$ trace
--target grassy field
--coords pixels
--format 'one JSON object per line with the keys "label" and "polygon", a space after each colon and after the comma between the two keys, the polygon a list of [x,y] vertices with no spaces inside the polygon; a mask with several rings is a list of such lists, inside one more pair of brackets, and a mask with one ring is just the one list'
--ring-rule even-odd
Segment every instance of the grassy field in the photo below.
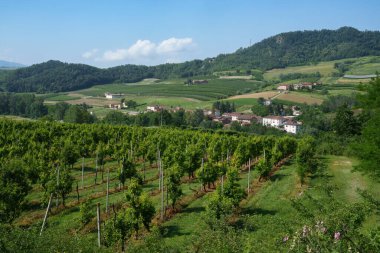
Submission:
{"label": "grassy field", "polygon": [[[238,111],[243,112],[248,111],[258,97],[262,97],[267,99],[275,97],[278,101],[285,101],[297,104],[307,103],[308,104],[321,104],[328,95],[322,95],[318,92],[309,93],[301,92],[293,92],[278,95],[278,92],[273,90],[278,86],[274,84],[265,87],[264,83],[252,80],[241,80],[233,78],[229,79],[220,79],[213,77],[208,79],[210,83],[186,86],[183,79],[170,80],[146,79],[137,83],[99,85],[86,89],[73,92],[41,95],[45,98],[46,103],[56,103],[62,101],[72,104],[80,104],[85,103],[93,106],[93,112],[100,118],[104,117],[111,109],[107,108],[110,103],[119,103],[120,99],[109,100],[104,98],[104,92],[121,93],[125,94],[125,99],[135,100],[140,106],[134,109],[140,111],[144,111],[147,105],[161,105],[167,108],[180,106],[186,110],[203,109],[211,109],[212,103],[221,98],[227,98],[235,103]],[[330,95],[349,95],[356,90],[357,85],[363,83],[370,81],[369,79],[350,79],[335,77],[331,74],[338,71],[334,67],[334,63],[342,63],[349,64],[349,70],[346,74],[373,74],[380,69],[380,57],[363,57],[360,58],[323,62],[313,65],[290,67],[282,69],[274,69],[264,73],[265,80],[269,81],[277,79],[281,74],[300,73],[314,73],[318,71],[323,75],[320,80],[325,86],[323,88],[328,90]],[[285,83],[293,83],[301,80],[290,80]]]}
{"label": "grassy field", "polygon": [[208,84],[201,84],[186,86],[182,80],[165,81],[156,83],[146,84],[140,85],[140,83],[132,84],[112,84],[95,86],[89,89],[82,90],[76,92],[88,96],[103,96],[105,92],[120,93],[124,93],[127,97],[131,95],[136,96],[152,96],[175,97],[182,97],[191,98],[203,101],[214,100],[218,98],[230,96],[234,95],[238,92],[246,89],[257,90],[261,87],[261,83],[257,82],[240,80],[230,80],[210,79]]}
{"label": "grassy field", "polygon": [[270,70],[264,73],[265,80],[269,80],[278,79],[281,74],[299,73],[308,74],[318,72],[322,75],[321,81],[324,83],[336,83],[337,78],[332,77],[333,72],[338,72],[334,67],[334,63],[340,63],[349,62],[349,70],[345,73],[348,74],[359,75],[374,74],[378,71],[380,71],[380,56],[369,56],[371,57],[366,57],[347,59],[317,63],[317,64],[302,66],[288,67],[281,69],[276,69]]}

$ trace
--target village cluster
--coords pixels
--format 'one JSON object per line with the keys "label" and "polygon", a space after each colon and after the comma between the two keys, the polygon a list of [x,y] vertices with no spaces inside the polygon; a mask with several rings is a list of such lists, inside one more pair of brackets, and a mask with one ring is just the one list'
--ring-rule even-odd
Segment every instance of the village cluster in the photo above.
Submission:
{"label": "village cluster", "polygon": [[[221,123],[227,128],[231,125],[232,122],[238,122],[242,126],[248,126],[252,124],[260,124],[264,126],[276,128],[287,132],[288,133],[296,134],[300,131],[302,124],[301,122],[295,120],[296,116],[300,115],[300,112],[296,106],[292,106],[293,116],[275,116],[271,115],[262,117],[254,114],[234,112],[221,114],[219,110],[203,110],[204,115],[210,120]],[[146,108],[146,112],[159,112],[167,109],[162,106],[158,105],[148,105]],[[129,107],[123,102],[119,103],[109,104],[109,108],[116,109],[125,109]],[[106,98],[111,99],[121,98],[125,94],[117,94],[105,93]],[[169,111],[174,112],[185,109],[180,107],[176,107],[168,109]],[[270,104],[271,100],[265,100],[264,102],[265,106]],[[134,115],[138,113],[137,112],[130,114]]]}

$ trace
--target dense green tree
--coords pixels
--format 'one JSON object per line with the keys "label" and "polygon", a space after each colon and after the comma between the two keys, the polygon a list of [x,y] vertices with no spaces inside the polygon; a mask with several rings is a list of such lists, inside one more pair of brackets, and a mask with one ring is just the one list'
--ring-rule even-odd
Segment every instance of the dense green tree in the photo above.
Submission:
{"label": "dense green tree", "polygon": [[349,136],[358,134],[360,131],[360,122],[358,122],[358,119],[354,116],[353,111],[346,105],[344,105],[339,108],[338,109],[335,117],[333,123],[333,128],[338,135],[344,135]]}
{"label": "dense green tree", "polygon": [[31,189],[30,183],[26,169],[25,165],[22,161],[18,160],[11,160],[7,162],[2,162],[0,165],[0,221],[11,222],[19,215],[22,209],[22,205],[24,201],[26,196]]}
{"label": "dense green tree", "polygon": [[375,78],[377,79],[372,80],[368,86],[364,87],[364,90],[368,92],[360,96],[359,94],[359,99],[366,112],[370,117],[367,122],[363,124],[362,135],[358,142],[353,143],[352,146],[355,151],[355,155],[357,155],[360,159],[360,163],[357,167],[357,169],[363,172],[380,177],[380,171],[379,167],[380,161],[380,127],[379,129],[380,121],[380,77]]}
{"label": "dense green tree", "polygon": [[186,115],[186,121],[187,125],[195,127],[199,126],[199,125],[204,119],[204,117],[203,110],[199,109],[197,109],[193,112],[188,112]]}
{"label": "dense green tree", "polygon": [[67,196],[72,190],[72,185],[74,181],[74,177],[71,174],[69,168],[57,168],[56,173],[50,175],[50,179],[48,183],[48,189],[49,193],[53,193],[54,194],[58,197],[58,196],[62,199],[62,203],[64,207],[65,205],[65,201]]}
{"label": "dense green tree", "polygon": [[317,162],[315,158],[315,140],[311,137],[307,136],[300,140],[297,147],[296,155],[297,173],[300,179],[301,186],[305,182],[305,178],[309,173],[313,173],[315,170],[317,166]]}
{"label": "dense green tree", "polygon": [[237,169],[232,167],[228,169],[227,174],[227,179],[225,185],[223,186],[223,190],[222,194],[226,197],[229,198],[234,207],[237,207],[242,199],[244,198],[246,194],[245,192],[240,186],[238,182],[239,178],[239,173]]}
{"label": "dense green tree", "polygon": [[182,177],[181,168],[177,165],[173,165],[168,171],[165,177],[166,177],[166,181],[168,196],[172,203],[172,208],[174,209],[177,201],[182,195],[183,193],[181,187],[181,175]]}

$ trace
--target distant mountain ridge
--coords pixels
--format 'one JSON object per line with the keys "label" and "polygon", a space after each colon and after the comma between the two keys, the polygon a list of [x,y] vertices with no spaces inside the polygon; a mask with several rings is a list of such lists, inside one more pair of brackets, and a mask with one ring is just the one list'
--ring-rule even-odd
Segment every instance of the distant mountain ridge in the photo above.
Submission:
{"label": "distant mountain ridge", "polygon": [[18,63],[12,62],[1,60],[0,61],[0,68],[16,68],[25,67],[25,65]]}
{"label": "distant mountain ridge", "polygon": [[54,92],[76,90],[90,87],[98,84],[135,82],[147,78],[158,78],[162,79],[173,78],[191,78],[195,76],[202,76],[211,74],[216,71],[231,70],[237,69],[242,70],[258,69],[263,70],[286,67],[339,59],[360,57],[372,55],[380,55],[380,31],[360,31],[351,27],[343,27],[336,30],[327,30],[301,31],[282,33],[263,40],[247,48],[241,48],[230,54],[221,54],[216,57],[203,60],[195,60],[177,64],[164,64],[155,66],[125,65],[106,69],[102,69],[82,64],[70,64],[57,61],[50,61],[15,70],[7,76],[1,85],[11,92]]}

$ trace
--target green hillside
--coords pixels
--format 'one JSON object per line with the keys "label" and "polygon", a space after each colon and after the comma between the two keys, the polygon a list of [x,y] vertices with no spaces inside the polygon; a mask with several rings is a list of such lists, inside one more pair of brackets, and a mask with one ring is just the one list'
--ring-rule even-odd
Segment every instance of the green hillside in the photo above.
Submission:
{"label": "green hillside", "polygon": [[[98,84],[117,83],[127,83],[140,81],[146,78],[170,79],[177,78],[192,78],[196,76],[210,75],[216,71],[235,70],[249,71],[256,69],[263,71],[279,68],[309,64],[315,64],[319,62],[358,57],[380,55],[380,31],[361,31],[348,27],[344,27],[337,30],[302,31],[282,33],[266,39],[250,47],[238,50],[234,53],[221,55],[203,60],[195,60],[177,64],[165,64],[153,66],[124,65],[106,69],[101,69],[82,64],[70,64],[57,61],[50,61],[11,71],[5,79],[0,79],[0,86],[6,87],[7,91],[18,92],[52,92],[69,91],[91,87]],[[379,62],[374,62],[366,69],[376,70]]]}

